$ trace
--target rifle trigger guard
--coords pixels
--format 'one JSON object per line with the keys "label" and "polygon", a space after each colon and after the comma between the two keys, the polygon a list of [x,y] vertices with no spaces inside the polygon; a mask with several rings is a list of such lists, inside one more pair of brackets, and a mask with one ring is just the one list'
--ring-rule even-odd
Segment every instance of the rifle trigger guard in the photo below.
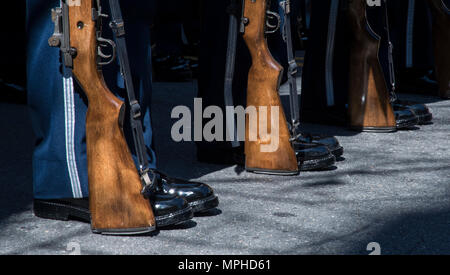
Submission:
{"label": "rifle trigger guard", "polygon": [[[280,15],[274,12],[270,11],[266,11],[267,20],[266,21],[266,29],[265,33],[268,34],[272,34],[276,32],[280,29],[281,23],[281,19]],[[273,26],[270,22],[270,20],[274,20],[275,18],[277,21],[278,22],[274,25]]]}
{"label": "rifle trigger guard", "polygon": [[[98,63],[99,66],[109,65],[110,64],[115,60],[116,56],[116,45],[114,41],[100,37],[97,37],[98,44],[97,51],[99,58],[100,56],[100,60]],[[112,50],[112,54],[108,55],[102,52],[102,48],[106,48],[111,46]],[[103,59],[107,59],[107,61],[102,61]]]}

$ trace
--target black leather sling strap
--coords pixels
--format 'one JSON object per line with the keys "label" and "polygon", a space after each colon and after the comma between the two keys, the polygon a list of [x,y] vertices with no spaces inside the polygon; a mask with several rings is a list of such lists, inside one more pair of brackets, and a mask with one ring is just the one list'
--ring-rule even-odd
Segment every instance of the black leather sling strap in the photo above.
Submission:
{"label": "black leather sling strap", "polygon": [[388,13],[387,0],[383,0],[383,22],[386,34],[386,38],[388,45],[388,54],[389,78],[389,83],[390,87],[389,87],[391,99],[391,103],[397,101],[397,96],[395,92],[396,88],[396,83],[395,72],[393,54],[393,45],[390,37],[389,22]]}
{"label": "black leather sling strap", "polygon": [[290,0],[284,0],[280,4],[284,12],[283,38],[286,44],[287,48],[287,54],[289,67],[288,68],[288,79],[290,91],[289,102],[290,100],[291,126],[291,134],[293,138],[297,135],[297,131],[300,125],[300,120],[299,99],[297,85],[296,77],[297,73],[297,65],[294,54],[293,48],[291,22],[291,15]]}
{"label": "black leather sling strap", "polygon": [[[228,39],[226,61],[225,79],[224,86],[224,93],[225,107],[227,108],[234,107],[233,94],[233,81],[235,69],[236,49],[237,45],[238,31],[238,27],[241,7],[239,1],[240,0],[231,0],[230,4],[227,9],[227,13],[229,13],[229,24]],[[232,147],[236,148],[240,146],[237,136],[237,131],[236,120],[233,112],[226,120],[227,137],[231,142]]]}
{"label": "black leather sling strap", "polygon": [[144,188],[144,193],[146,193],[154,187],[153,180],[154,174],[149,167],[143,133],[143,129],[141,119],[142,117],[141,108],[135,94],[131,73],[128,55],[126,46],[124,22],[122,16],[119,0],[109,0],[111,12],[111,21],[110,26],[115,36],[116,45],[116,49],[120,63],[121,73],[125,81],[127,94],[130,106],[130,119],[134,143],[139,167],[139,171]]}

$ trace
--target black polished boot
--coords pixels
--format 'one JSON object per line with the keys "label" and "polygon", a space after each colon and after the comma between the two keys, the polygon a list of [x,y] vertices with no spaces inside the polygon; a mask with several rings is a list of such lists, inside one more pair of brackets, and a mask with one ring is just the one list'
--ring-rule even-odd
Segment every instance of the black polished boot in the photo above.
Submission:
{"label": "black polished boot", "polygon": [[429,109],[425,104],[397,99],[393,102],[393,106],[395,111],[399,110],[410,109],[414,112],[418,119],[418,124],[421,125],[429,124],[433,121],[433,116]]}
{"label": "black polished boot", "polygon": [[302,133],[298,135],[297,135],[294,140],[293,142],[296,143],[317,144],[326,146],[329,150],[336,158],[340,158],[344,153],[344,149],[340,144],[337,138],[332,136],[328,136],[315,134],[306,133]]}
{"label": "black polished boot", "polygon": [[185,222],[193,218],[193,213],[192,209],[186,200],[180,197],[175,194],[170,194],[166,193],[161,190],[157,190],[159,191],[154,192],[148,197],[151,203],[154,213],[157,227],[163,227],[180,224]]}
{"label": "black polished boot", "polygon": [[182,179],[174,178],[170,177],[159,171],[153,171],[158,177],[159,183],[159,187],[161,191],[167,194],[174,194],[186,200],[194,213],[203,212],[216,207],[219,205],[219,201],[212,188],[206,184],[198,182],[194,182],[188,181]]}
{"label": "black polished boot", "polygon": [[394,107],[394,111],[396,122],[396,128],[400,130],[403,129],[407,129],[415,126],[419,124],[419,119],[418,117],[412,109],[402,106],[396,106],[398,107]]}
{"label": "black polished boot", "polygon": [[[89,208],[89,198],[84,198],[82,199],[64,199],[46,200],[34,199],[33,211],[36,216],[41,218],[66,221],[70,219],[78,220],[89,223],[91,222],[91,218]],[[186,200],[177,196],[159,192],[155,192],[150,198],[155,217],[157,227],[163,227],[182,223],[192,219],[193,215],[192,209]]]}
{"label": "black polished boot", "polygon": [[300,169],[300,171],[308,171],[321,170],[326,169],[332,166],[336,163],[336,158],[330,151],[326,146],[318,144],[312,143],[306,143],[298,141],[293,143],[294,148],[297,158]]}

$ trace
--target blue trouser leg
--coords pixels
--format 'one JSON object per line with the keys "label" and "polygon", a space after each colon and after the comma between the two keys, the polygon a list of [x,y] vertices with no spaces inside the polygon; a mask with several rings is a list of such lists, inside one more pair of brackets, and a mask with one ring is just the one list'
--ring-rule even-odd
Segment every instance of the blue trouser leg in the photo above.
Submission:
{"label": "blue trouser leg", "polygon": [[50,18],[50,9],[59,5],[59,1],[51,0],[27,0],[28,53],[27,68],[28,102],[31,114],[32,123],[36,137],[36,143],[33,155],[33,174],[34,196],[41,199],[56,198],[83,197],[88,195],[86,163],[86,152],[84,134],[86,105],[79,91],[74,89],[69,79],[64,79],[61,68],[59,49],[49,47],[47,40],[52,34],[54,28]]}
{"label": "blue trouser leg", "polygon": [[[59,5],[59,0],[27,0],[27,24],[28,36],[27,59],[28,100],[36,141],[33,156],[33,177],[34,197],[40,199],[75,198],[88,197],[87,165],[85,129],[85,121],[87,106],[87,100],[82,91],[72,78],[63,78],[59,49],[49,47],[47,41],[53,32],[53,24],[50,17],[50,9]],[[156,162],[152,145],[152,134],[150,114],[151,75],[150,70],[150,47],[149,38],[145,39],[149,31],[147,25],[140,21],[136,21],[137,16],[131,16],[129,11],[128,16],[134,20],[125,19],[133,28],[127,27],[128,32],[128,46],[133,49],[130,53],[130,62],[133,69],[136,92],[141,100],[144,117],[145,139],[150,157],[151,166],[155,168]],[[124,95],[122,90],[116,86],[120,83],[118,75],[118,66],[105,67],[105,79],[110,89],[120,97]],[[125,12],[134,1],[122,1]],[[139,12],[145,13],[145,9]]]}

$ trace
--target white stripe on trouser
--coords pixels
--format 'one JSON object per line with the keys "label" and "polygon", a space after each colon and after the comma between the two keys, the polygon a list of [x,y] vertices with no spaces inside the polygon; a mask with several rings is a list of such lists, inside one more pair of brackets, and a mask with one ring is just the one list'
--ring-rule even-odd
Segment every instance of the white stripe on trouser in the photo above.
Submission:
{"label": "white stripe on trouser", "polygon": [[72,77],[64,77],[64,97],[65,119],[65,136],[66,158],[73,196],[75,198],[83,198],[78,172],[76,161],[75,152],[75,133],[75,113],[73,80]]}
{"label": "white stripe on trouser", "polygon": [[333,69],[334,63],[333,61],[334,57],[335,37],[337,20],[338,14],[339,4],[339,0],[332,0],[330,10],[328,29],[327,44],[326,54],[325,75],[327,102],[328,106],[332,106],[335,104],[334,93],[334,82]]}
{"label": "white stripe on trouser", "polygon": [[408,7],[407,23],[406,30],[406,68],[411,68],[413,65],[413,50],[414,28],[415,6],[415,0],[409,0]]}
{"label": "white stripe on trouser", "polygon": [[446,1],[441,0],[441,2],[443,6],[446,10],[447,14],[448,13],[450,12],[449,8],[445,2]]}

